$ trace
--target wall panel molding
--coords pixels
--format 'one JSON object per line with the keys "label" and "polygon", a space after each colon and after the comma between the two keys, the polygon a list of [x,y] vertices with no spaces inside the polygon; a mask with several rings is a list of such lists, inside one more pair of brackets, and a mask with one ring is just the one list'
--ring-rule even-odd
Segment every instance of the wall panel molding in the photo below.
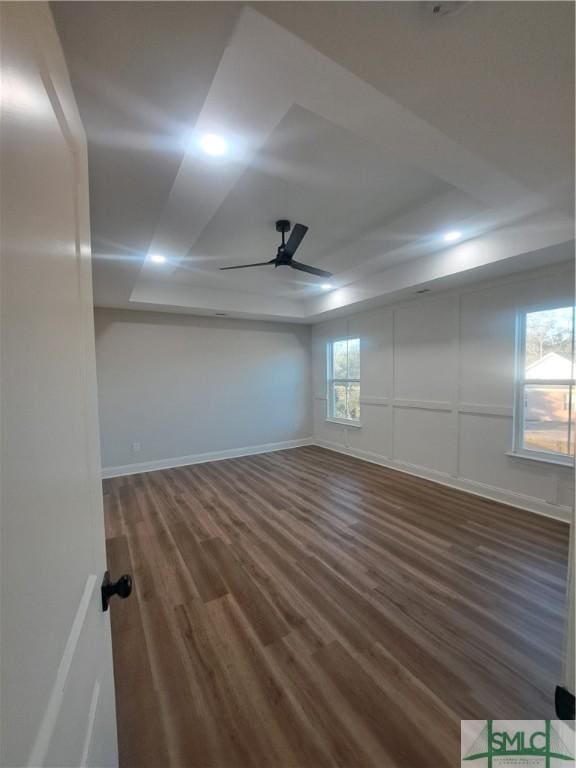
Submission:
{"label": "wall panel molding", "polygon": [[[573,494],[573,478],[564,467],[511,459],[514,382],[515,315],[523,307],[565,301],[573,286],[574,266],[565,262],[552,270],[533,270],[496,280],[406,301],[360,313],[353,317],[355,333],[362,339],[361,352],[361,429],[334,431],[323,421],[322,406],[314,400],[314,438],[375,460],[453,485],[500,501],[564,519]],[[312,361],[317,391],[322,389],[324,377],[325,344],[331,332],[328,323],[313,327]]]}
{"label": "wall panel molding", "polygon": [[448,412],[453,410],[453,406],[451,402],[447,401],[422,400],[400,399],[396,398],[392,402],[393,408],[440,411],[444,411]]}
{"label": "wall panel molding", "polygon": [[570,523],[572,516],[572,511],[570,507],[555,505],[538,498],[523,495],[485,484],[461,478],[455,478],[449,474],[398,460],[388,458],[379,454],[345,446],[329,441],[315,438],[313,444],[327,449],[412,475],[443,485],[491,500],[503,503],[524,510]]}
{"label": "wall panel molding", "polygon": [[386,397],[375,396],[365,395],[361,395],[360,400],[360,404],[368,405],[381,406],[390,406],[390,398]]}
{"label": "wall panel molding", "polygon": [[509,418],[513,418],[513,410],[512,406],[500,406],[477,403],[460,403],[458,407],[458,412],[463,413],[478,415],[497,416]]}

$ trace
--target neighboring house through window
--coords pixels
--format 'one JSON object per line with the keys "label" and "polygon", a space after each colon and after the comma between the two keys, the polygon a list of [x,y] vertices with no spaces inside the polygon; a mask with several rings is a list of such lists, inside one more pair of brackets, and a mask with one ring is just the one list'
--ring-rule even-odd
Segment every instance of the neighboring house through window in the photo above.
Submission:
{"label": "neighboring house through window", "polygon": [[514,450],[516,454],[569,463],[573,460],[575,443],[574,414],[576,404],[574,400],[574,370],[573,359],[574,337],[574,309],[570,307],[558,307],[520,312],[518,320],[518,338],[514,433]]}
{"label": "neighboring house through window", "polygon": [[338,339],[330,341],[327,348],[328,394],[328,408],[327,415],[329,419],[338,421],[358,424],[360,419],[360,338]]}

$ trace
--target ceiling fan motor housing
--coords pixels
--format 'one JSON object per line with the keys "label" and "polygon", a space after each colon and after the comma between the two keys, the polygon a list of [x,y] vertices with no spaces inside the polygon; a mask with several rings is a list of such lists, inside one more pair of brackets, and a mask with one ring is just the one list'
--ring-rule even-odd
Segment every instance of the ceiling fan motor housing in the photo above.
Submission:
{"label": "ceiling fan motor housing", "polygon": [[292,255],[284,255],[285,245],[285,234],[290,231],[291,225],[289,220],[280,219],[276,221],[276,230],[282,234],[282,242],[277,251],[275,267],[289,264]]}

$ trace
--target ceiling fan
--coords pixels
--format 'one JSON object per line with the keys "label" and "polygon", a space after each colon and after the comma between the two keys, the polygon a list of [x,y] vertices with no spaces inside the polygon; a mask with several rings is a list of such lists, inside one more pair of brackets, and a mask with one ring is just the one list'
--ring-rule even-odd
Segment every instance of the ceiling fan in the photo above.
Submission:
{"label": "ceiling fan", "polygon": [[308,227],[299,223],[295,224],[287,242],[285,242],[285,235],[291,228],[291,223],[287,220],[278,220],[276,223],[276,231],[280,232],[282,237],[282,244],[278,247],[276,257],[266,262],[255,263],[219,268],[222,270],[230,270],[261,266],[265,265],[286,266],[321,277],[328,278],[332,276],[330,272],[304,264],[293,259],[294,254],[300,245],[302,240],[308,231]]}

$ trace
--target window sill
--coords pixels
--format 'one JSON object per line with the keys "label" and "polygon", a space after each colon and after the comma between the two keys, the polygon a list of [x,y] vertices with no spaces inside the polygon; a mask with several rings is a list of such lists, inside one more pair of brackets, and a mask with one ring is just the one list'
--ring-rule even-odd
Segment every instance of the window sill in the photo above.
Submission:
{"label": "window sill", "polygon": [[548,456],[534,452],[526,452],[508,451],[507,455],[513,458],[515,458],[542,463],[550,464],[572,468],[574,467],[574,459],[570,457],[565,457],[567,458],[552,455]]}
{"label": "window sill", "polygon": [[327,417],[325,420],[326,422],[336,424],[342,426],[352,427],[357,428],[362,428],[362,424],[359,422],[348,420],[341,419],[341,420],[333,418]]}

